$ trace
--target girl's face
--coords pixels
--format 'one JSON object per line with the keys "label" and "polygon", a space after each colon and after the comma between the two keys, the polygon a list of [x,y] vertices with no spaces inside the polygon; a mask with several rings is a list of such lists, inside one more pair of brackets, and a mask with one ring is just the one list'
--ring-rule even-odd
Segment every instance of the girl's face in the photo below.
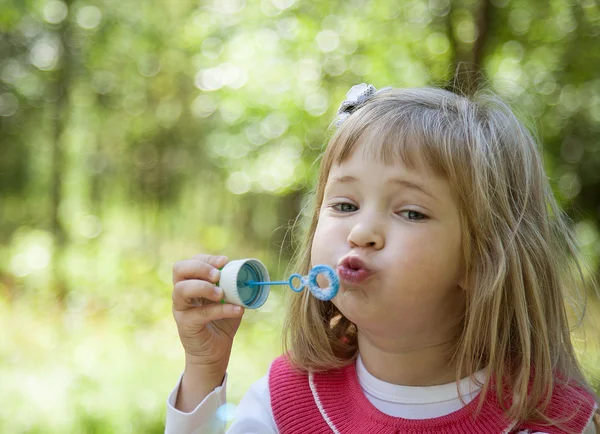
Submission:
{"label": "girl's face", "polygon": [[378,336],[405,339],[414,344],[432,344],[448,337],[464,312],[465,302],[462,278],[461,233],[458,207],[448,182],[424,170],[410,170],[402,164],[386,165],[364,155],[359,148],[341,165],[332,167],[327,182],[311,252],[312,265],[326,264],[336,268],[340,277],[340,291],[333,301],[340,311],[362,331],[375,332]]}

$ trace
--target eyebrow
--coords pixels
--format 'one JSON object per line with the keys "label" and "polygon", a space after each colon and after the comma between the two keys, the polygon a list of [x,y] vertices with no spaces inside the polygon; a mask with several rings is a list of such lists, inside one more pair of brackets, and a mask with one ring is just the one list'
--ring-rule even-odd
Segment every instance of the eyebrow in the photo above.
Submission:
{"label": "eyebrow", "polygon": [[[435,196],[423,186],[419,184],[409,180],[401,178],[392,178],[387,181],[386,184],[394,184],[402,186],[411,189],[419,191],[432,198],[433,199],[438,200]],[[345,175],[347,176],[338,176],[332,177],[331,182],[346,183],[351,183],[359,181],[356,177]]]}

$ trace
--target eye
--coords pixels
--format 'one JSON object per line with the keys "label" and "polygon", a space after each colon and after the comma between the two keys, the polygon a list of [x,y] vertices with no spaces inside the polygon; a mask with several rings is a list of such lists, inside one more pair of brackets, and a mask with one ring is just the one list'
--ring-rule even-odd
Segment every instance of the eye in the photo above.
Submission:
{"label": "eye", "polygon": [[341,202],[343,203],[335,203],[329,206],[336,211],[344,213],[353,212],[359,209],[358,208],[357,206],[353,204],[345,202]]}
{"label": "eye", "polygon": [[425,215],[419,212],[412,210],[404,210],[397,213],[400,215],[407,213],[408,215],[407,219],[412,221],[416,221],[425,220],[429,218]]}

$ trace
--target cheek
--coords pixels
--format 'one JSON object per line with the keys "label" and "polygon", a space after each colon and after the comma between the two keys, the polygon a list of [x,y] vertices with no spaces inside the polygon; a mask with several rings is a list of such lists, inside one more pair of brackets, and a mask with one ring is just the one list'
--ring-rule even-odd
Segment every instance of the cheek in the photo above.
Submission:
{"label": "cheek", "polygon": [[435,256],[439,254],[439,240],[425,232],[419,233],[407,231],[399,236],[395,243],[396,248],[393,252],[397,258],[400,265],[410,267],[421,267],[426,265],[433,260],[435,260]]}
{"label": "cheek", "polygon": [[319,254],[318,249],[326,251],[330,250],[341,240],[346,240],[345,234],[346,230],[343,224],[330,218],[325,215],[321,216],[317,225],[313,239],[312,248],[314,254]]}
{"label": "cheek", "polygon": [[438,233],[433,232],[424,236],[412,236],[408,235],[398,241],[398,248],[394,254],[395,260],[389,261],[398,265],[392,266],[393,274],[406,277],[411,275],[410,280],[415,279],[419,281],[424,279],[429,280],[434,280],[438,277],[445,279],[452,278],[459,267],[461,254],[460,245],[460,241],[454,237],[450,237],[446,234]]}
{"label": "cheek", "polygon": [[[311,247],[311,267],[322,264],[335,268],[338,262],[348,251],[347,236],[347,229],[343,222],[335,219],[324,217],[319,221],[314,234]],[[327,286],[327,279],[319,277],[318,282],[321,287]]]}
{"label": "cheek", "polygon": [[327,241],[329,233],[326,226],[326,222],[324,219],[320,218],[318,223],[312,240],[311,255],[311,260],[312,266],[323,262],[323,260],[326,256],[327,252]]}

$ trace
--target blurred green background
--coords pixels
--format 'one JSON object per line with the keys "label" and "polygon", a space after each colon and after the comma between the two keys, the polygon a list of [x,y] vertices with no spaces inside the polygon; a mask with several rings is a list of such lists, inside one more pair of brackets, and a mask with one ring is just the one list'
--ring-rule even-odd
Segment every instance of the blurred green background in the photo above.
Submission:
{"label": "blurred green background", "polygon": [[[600,7],[596,0],[511,0],[309,1],[277,0],[63,1],[3,0],[0,10],[0,433],[159,433],[164,429],[165,400],[183,368],[183,357],[171,311],[171,269],[174,262],[201,252],[261,258],[274,278],[283,278],[295,238],[288,227],[307,202],[328,124],[351,85],[363,82],[404,87],[456,82],[459,86],[483,75],[496,92],[512,101],[539,134],[550,179],[559,201],[572,218],[592,274],[599,276],[600,240]],[[228,395],[234,405],[280,351],[283,293],[277,290],[257,313],[248,311],[233,348]],[[589,375],[600,375],[600,352],[577,333],[577,345]],[[591,305],[591,318],[600,318],[598,305]]]}

